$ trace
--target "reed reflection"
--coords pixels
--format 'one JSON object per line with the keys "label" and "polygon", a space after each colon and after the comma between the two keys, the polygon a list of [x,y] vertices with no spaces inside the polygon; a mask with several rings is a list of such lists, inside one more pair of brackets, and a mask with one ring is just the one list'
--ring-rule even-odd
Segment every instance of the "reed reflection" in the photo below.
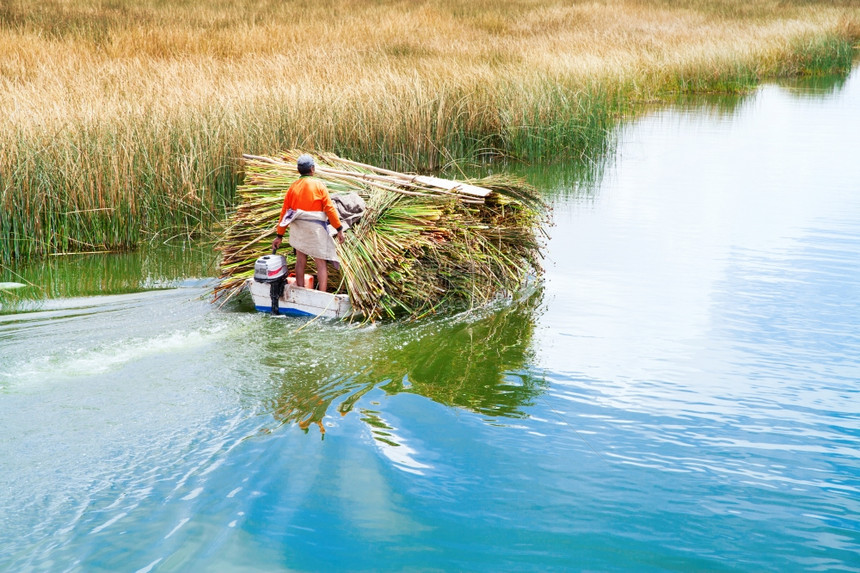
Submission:
{"label": "reed reflection", "polygon": [[0,283],[7,282],[19,283],[27,286],[13,290],[0,289],[0,315],[39,309],[42,302],[48,299],[66,298],[97,295],[126,294],[161,288],[173,287],[193,277],[200,278],[214,276],[215,255],[209,245],[191,245],[186,242],[156,247],[145,246],[136,251],[121,253],[102,253],[50,256],[40,260],[12,266],[0,265]]}
{"label": "reed reflection", "polygon": [[[542,298],[542,289],[538,289],[520,300],[475,311],[468,314],[408,324],[390,324],[367,331],[340,333],[323,330],[294,341],[291,346],[292,363],[276,373],[269,406],[274,417],[282,424],[294,423],[306,432],[315,425],[323,436],[326,430],[323,418],[335,411],[340,417],[349,414],[367,393],[377,388],[389,395],[410,393],[426,397],[440,404],[464,409],[494,418],[522,418],[527,416],[525,410],[543,390],[545,385],[544,379],[529,369],[533,356],[532,342],[537,311]],[[393,446],[392,438],[372,415],[372,410],[360,409],[361,419],[372,426],[373,436]],[[327,343],[338,345],[322,352],[313,350]],[[271,344],[272,357],[284,353]],[[279,360],[273,357],[268,363],[275,367]]]}

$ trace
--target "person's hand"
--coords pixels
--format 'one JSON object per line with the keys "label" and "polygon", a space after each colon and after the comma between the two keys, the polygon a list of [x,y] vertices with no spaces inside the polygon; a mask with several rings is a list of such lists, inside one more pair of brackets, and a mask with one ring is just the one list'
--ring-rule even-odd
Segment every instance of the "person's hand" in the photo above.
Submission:
{"label": "person's hand", "polygon": [[273,252],[277,250],[280,246],[282,242],[283,238],[279,236],[274,239],[273,244]]}
{"label": "person's hand", "polygon": [[342,230],[340,230],[339,232],[338,230],[337,236],[339,243],[342,244],[345,242],[345,238],[344,234]]}

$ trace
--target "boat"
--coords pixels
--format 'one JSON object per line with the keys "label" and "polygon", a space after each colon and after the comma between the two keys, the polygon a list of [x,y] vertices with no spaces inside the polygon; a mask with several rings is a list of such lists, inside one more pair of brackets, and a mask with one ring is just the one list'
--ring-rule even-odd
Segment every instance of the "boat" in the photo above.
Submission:
{"label": "boat", "polygon": [[[280,314],[321,317],[338,319],[347,317],[352,314],[352,308],[347,294],[334,294],[307,288],[299,287],[292,283],[285,283],[283,293],[278,299],[278,310]],[[271,289],[273,284],[260,282],[253,279],[248,279],[249,288],[255,308],[260,312],[272,313]]]}
{"label": "boat", "polygon": [[[348,295],[324,292],[310,288],[300,287],[295,284],[295,276],[287,276],[287,266],[285,257],[274,254],[259,257],[255,263],[254,278],[246,280],[255,308],[259,311],[274,314],[288,314],[340,319],[352,315],[352,309]],[[313,278],[305,274],[305,284],[313,286]]]}

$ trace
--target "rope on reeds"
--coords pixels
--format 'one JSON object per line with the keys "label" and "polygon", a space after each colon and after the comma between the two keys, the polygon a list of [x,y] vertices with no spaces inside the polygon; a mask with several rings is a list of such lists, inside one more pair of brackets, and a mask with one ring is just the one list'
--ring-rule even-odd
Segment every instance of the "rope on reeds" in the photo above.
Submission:
{"label": "rope on reeds", "polygon": [[[348,231],[346,243],[337,246],[342,269],[330,272],[338,292],[347,292],[354,310],[371,320],[387,317],[416,318],[444,307],[447,303],[476,306],[492,300],[496,296],[517,291],[527,276],[541,273],[542,241],[547,223],[546,207],[536,190],[519,179],[499,174],[476,181],[457,181],[397,172],[341,158],[333,154],[317,153],[315,176],[324,181],[331,193],[357,192],[368,205],[364,216]],[[295,161],[304,151],[289,150],[276,157],[245,155],[245,181],[237,190],[241,202],[221,232],[216,248],[221,252],[221,280],[215,290],[216,299],[226,301],[241,291],[259,256],[268,252],[268,240],[272,238],[286,190],[299,176]],[[288,264],[294,264],[294,256],[288,253]]]}

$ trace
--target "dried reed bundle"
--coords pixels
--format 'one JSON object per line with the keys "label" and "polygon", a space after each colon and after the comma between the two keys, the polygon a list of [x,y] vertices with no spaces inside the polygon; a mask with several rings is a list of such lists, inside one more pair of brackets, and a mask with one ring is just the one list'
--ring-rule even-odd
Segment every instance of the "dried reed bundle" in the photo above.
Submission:
{"label": "dried reed bundle", "polygon": [[[540,273],[541,237],[546,221],[543,202],[534,189],[519,179],[498,175],[475,181],[464,182],[399,173],[343,159],[331,154],[317,154],[316,176],[325,182],[331,193],[357,192],[368,204],[364,217],[347,233],[347,241],[338,247],[342,268],[329,280],[339,292],[348,292],[353,308],[370,320],[386,317],[418,317],[448,304],[480,305],[502,293],[515,292],[530,273]],[[299,177],[295,161],[302,152],[293,149],[276,158],[245,155],[245,183],[237,189],[241,202],[222,232],[217,247],[222,252],[221,281],[215,291],[217,299],[225,300],[240,292],[246,280],[253,275],[254,260],[268,250],[287,187]]]}

